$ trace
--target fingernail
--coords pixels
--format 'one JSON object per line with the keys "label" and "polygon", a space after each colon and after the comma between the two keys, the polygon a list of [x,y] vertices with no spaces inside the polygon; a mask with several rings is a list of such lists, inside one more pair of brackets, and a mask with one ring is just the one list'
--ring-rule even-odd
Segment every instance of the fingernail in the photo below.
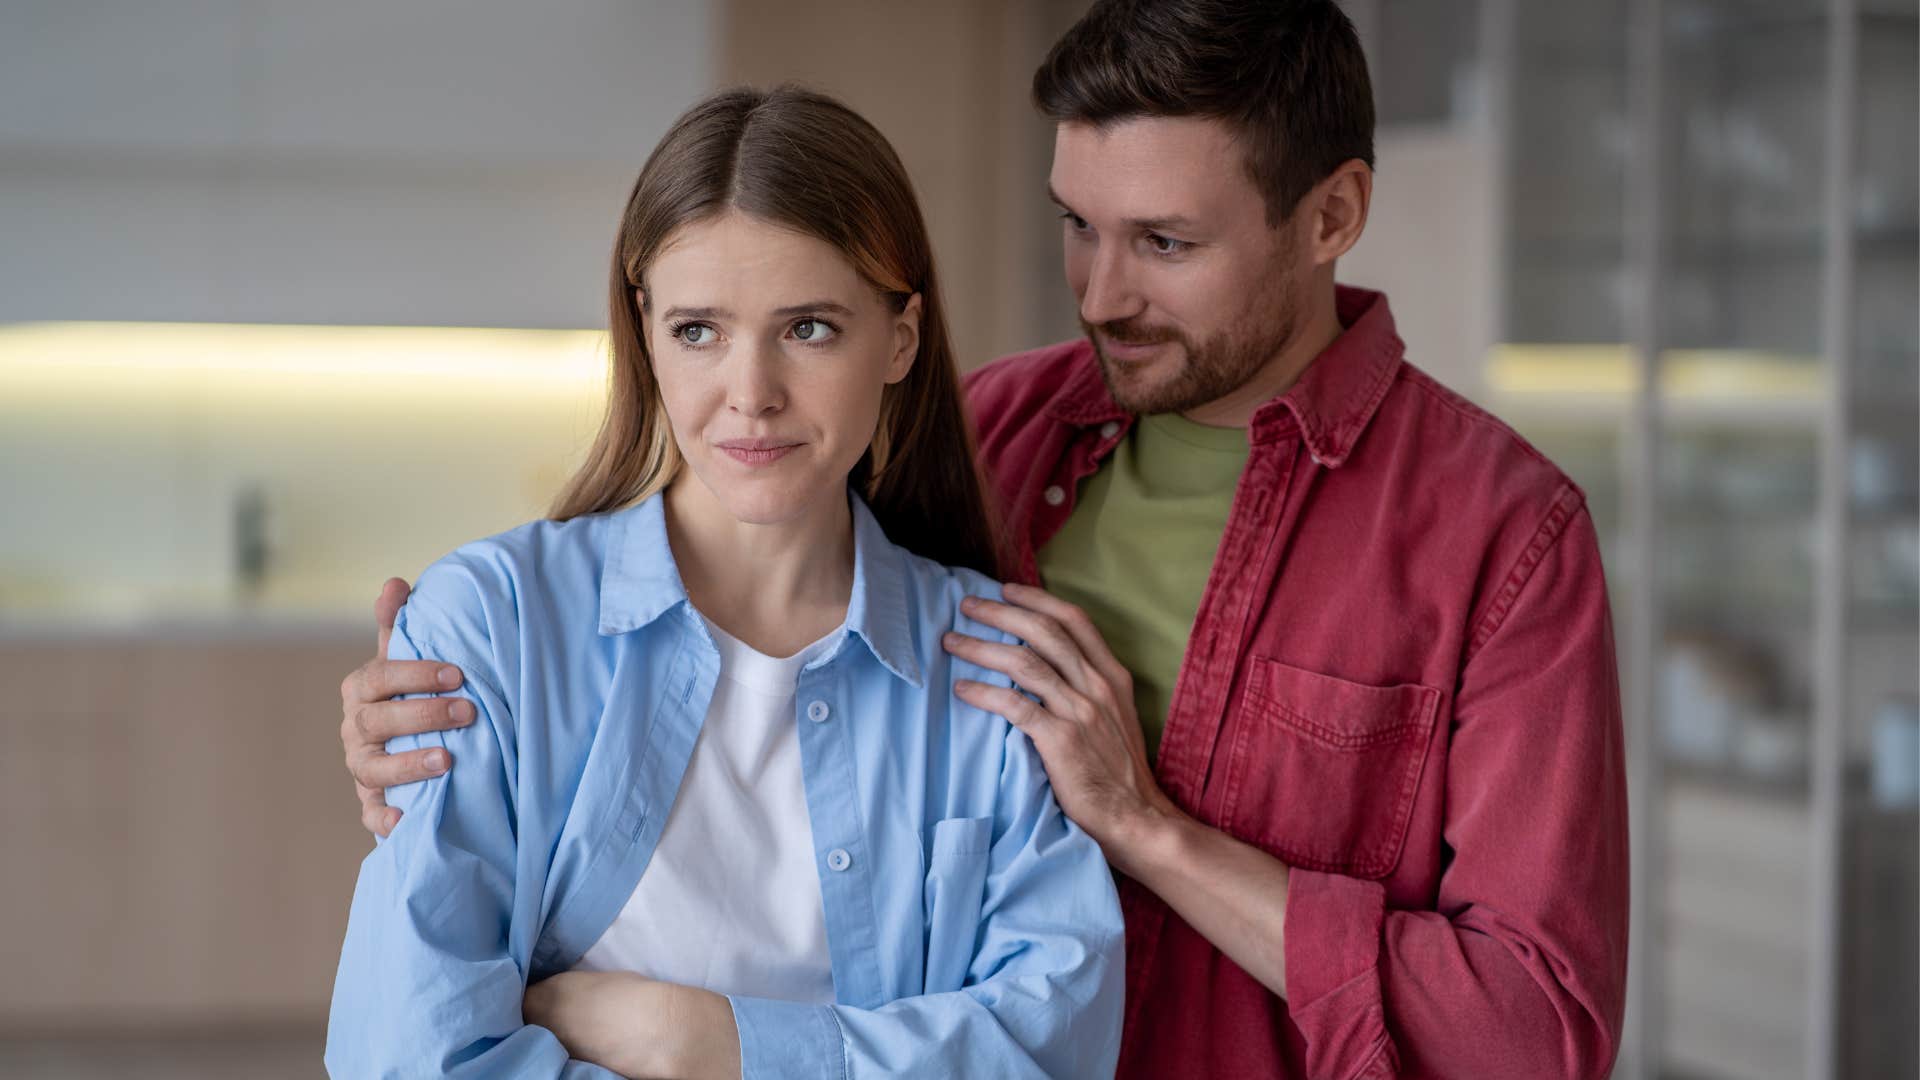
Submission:
{"label": "fingernail", "polygon": [[443,666],[437,673],[438,682],[440,686],[451,689],[460,685],[461,677],[459,668],[451,666]]}
{"label": "fingernail", "polygon": [[950,648],[957,644],[961,636],[953,632],[945,632],[942,636],[942,643],[944,647]]}
{"label": "fingernail", "polygon": [[953,685],[956,692],[966,690],[970,690],[978,684],[970,680],[961,679],[954,681]]}
{"label": "fingernail", "polygon": [[426,764],[429,769],[437,773],[442,772],[447,768],[447,762],[446,755],[442,752],[433,752],[426,756]]}
{"label": "fingernail", "polygon": [[979,606],[979,599],[970,595],[963,597],[961,604],[962,611],[971,611]]}
{"label": "fingernail", "polygon": [[449,718],[455,724],[464,726],[473,722],[473,707],[463,700],[455,702],[449,706]]}

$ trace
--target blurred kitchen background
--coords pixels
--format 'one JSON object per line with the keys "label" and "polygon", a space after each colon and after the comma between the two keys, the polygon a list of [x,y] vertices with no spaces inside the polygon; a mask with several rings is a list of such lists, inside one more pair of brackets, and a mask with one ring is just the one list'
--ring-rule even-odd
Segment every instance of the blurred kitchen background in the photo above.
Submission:
{"label": "blurred kitchen background", "polygon": [[[0,0],[0,972],[0,1076],[317,1077],[327,998],[357,862],[369,846],[339,756],[337,682],[374,649],[369,607],[383,577],[409,576],[455,545],[538,515],[590,435],[600,407],[605,264],[616,219],[643,156],[681,108],[717,85],[796,78],[848,98],[896,142],[924,198],[966,363],[1075,333],[1044,182],[1051,136],[1025,100],[1030,71],[1086,0],[728,0],[711,4],[601,0]],[[1388,289],[1413,360],[1515,424],[1587,487],[1606,548],[1629,705],[1636,902],[1629,1035],[1616,1074],[1632,1078],[1914,1077],[1920,1070],[1920,815],[1920,92],[1917,0],[1348,0],[1371,53],[1381,120],[1374,219],[1342,277]]]}

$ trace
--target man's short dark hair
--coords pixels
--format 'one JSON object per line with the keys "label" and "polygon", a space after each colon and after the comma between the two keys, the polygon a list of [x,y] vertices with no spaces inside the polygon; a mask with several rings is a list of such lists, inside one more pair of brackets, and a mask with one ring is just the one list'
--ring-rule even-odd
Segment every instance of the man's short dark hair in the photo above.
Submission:
{"label": "man's short dark hair", "polygon": [[1366,62],[1353,24],[1333,0],[1101,0],[1057,42],[1034,76],[1033,96],[1038,109],[1052,120],[1101,126],[1138,117],[1205,117],[1225,121],[1242,144],[1249,173],[1266,200],[1268,222],[1278,225],[1312,187],[1350,159],[1373,165],[1374,103]]}

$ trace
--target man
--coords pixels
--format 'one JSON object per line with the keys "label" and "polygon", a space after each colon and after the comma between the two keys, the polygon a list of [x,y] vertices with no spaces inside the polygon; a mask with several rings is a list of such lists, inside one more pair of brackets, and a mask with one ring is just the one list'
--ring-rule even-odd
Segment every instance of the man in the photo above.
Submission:
{"label": "man", "polygon": [[[1353,27],[1332,0],[1104,0],[1058,43],[1034,79],[1035,102],[1058,126],[1050,188],[1087,339],[1005,359],[972,373],[967,384],[983,457],[1015,541],[1020,584],[975,616],[1026,641],[1024,648],[954,637],[950,651],[1012,676],[1032,697],[976,685],[959,692],[1021,726],[1040,751],[1063,809],[1097,839],[1120,876],[1128,929],[1127,1025],[1120,1071],[1125,1077],[1605,1077],[1617,1050],[1626,958],[1626,813],[1617,679],[1599,551],[1581,490],[1511,431],[1406,363],[1384,296],[1334,285],[1334,264],[1362,235],[1371,192],[1373,103]],[[423,753],[386,757],[385,738],[449,723],[445,701],[386,702],[393,694],[440,689],[438,667],[373,660],[345,683],[343,736],[371,829],[393,827],[379,790],[435,772]],[[405,583],[389,582],[377,610],[385,633]]]}

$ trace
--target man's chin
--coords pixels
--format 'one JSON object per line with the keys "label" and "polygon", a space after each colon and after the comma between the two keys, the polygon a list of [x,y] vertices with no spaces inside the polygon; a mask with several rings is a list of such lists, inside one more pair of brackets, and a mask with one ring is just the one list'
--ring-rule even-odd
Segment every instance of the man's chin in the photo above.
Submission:
{"label": "man's chin", "polygon": [[1141,415],[1183,410],[1186,406],[1175,399],[1179,397],[1178,378],[1154,377],[1152,372],[1140,369],[1124,370],[1103,362],[1102,368],[1109,394],[1120,407],[1130,413]]}

